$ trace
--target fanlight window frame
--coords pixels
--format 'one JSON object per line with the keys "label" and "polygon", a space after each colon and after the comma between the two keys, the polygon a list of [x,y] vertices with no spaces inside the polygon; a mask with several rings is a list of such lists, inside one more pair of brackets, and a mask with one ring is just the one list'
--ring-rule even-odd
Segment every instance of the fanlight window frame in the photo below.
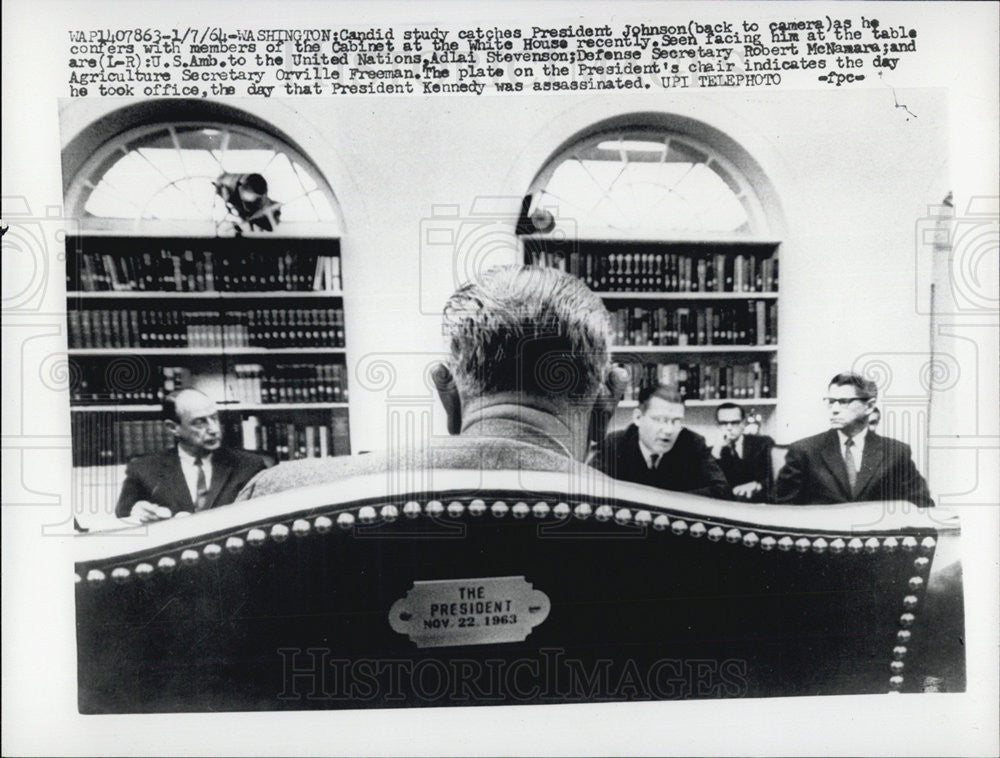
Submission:
{"label": "fanlight window frame", "polygon": [[[211,181],[226,170],[226,152],[245,151],[246,147],[228,148],[232,138],[245,145],[255,143],[259,146],[254,152],[272,152],[267,164],[259,167],[232,164],[228,167],[242,169],[230,173],[261,173],[268,179],[269,193],[275,191],[266,167],[283,155],[288,167],[283,166],[284,184],[296,179],[301,193],[291,201],[308,202],[315,218],[302,220],[283,218],[274,231],[244,230],[242,236],[340,238],[345,232],[344,217],[336,194],[311,159],[283,139],[263,129],[236,123],[208,120],[186,120],[182,121],[161,121],[125,129],[106,141],[85,160],[67,187],[65,200],[67,211],[77,222],[82,232],[156,236],[232,237],[235,232],[225,227],[226,219],[219,219],[220,197],[213,192],[210,206],[206,206],[205,214],[188,217],[156,218],[145,215],[143,206],[128,198],[122,202],[138,210],[131,215],[96,215],[86,209],[92,195],[103,183],[113,193],[106,176],[124,160],[144,149],[155,138],[169,135],[185,174],[172,176],[144,155],[143,160],[165,181],[150,198],[167,188],[188,180]],[[198,150],[213,155],[215,171],[209,174],[186,172],[184,150]],[[183,144],[184,137],[199,133],[203,139],[218,136],[221,144],[218,149],[209,150],[201,146],[190,147]],[[280,196],[271,198],[284,205],[290,201]],[[202,188],[199,200],[207,194]]]}
{"label": "fanlight window frame", "polygon": [[[766,207],[755,185],[730,157],[693,135],[665,127],[623,126],[617,128],[592,132],[557,152],[538,173],[528,189],[532,199],[528,214],[544,209],[552,214],[555,225],[551,232],[539,235],[586,239],[624,239],[666,241],[716,241],[749,242],[775,239],[776,231],[770,222]],[[707,224],[700,227],[664,224],[647,224],[619,225],[594,222],[594,208],[579,207],[572,198],[561,197],[550,189],[554,175],[567,163],[575,161],[603,195],[603,199],[610,199],[610,189],[621,181],[630,164],[682,164],[678,161],[665,160],[672,152],[699,158],[688,170],[681,172],[681,180],[685,180],[698,168],[712,172],[720,190],[723,186],[730,193],[726,201],[739,203],[746,217],[745,228],[726,229]],[[583,161],[607,160],[610,168],[616,160],[621,167],[615,174],[610,186],[602,186]],[[674,187],[664,186],[656,190],[665,195],[676,194]],[[650,147],[659,143],[659,159]],[[639,149],[633,143],[642,143]]]}

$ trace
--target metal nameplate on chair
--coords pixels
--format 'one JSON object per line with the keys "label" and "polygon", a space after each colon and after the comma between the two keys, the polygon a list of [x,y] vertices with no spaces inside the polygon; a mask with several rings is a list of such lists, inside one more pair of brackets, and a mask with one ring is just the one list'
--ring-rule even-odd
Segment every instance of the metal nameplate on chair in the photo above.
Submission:
{"label": "metal nameplate on chair", "polygon": [[407,595],[393,604],[389,614],[389,622],[394,631],[408,635],[418,648],[462,645],[480,645],[524,641],[533,628],[547,619],[550,608],[549,598],[544,592],[537,590],[522,575],[468,579],[417,581]]}

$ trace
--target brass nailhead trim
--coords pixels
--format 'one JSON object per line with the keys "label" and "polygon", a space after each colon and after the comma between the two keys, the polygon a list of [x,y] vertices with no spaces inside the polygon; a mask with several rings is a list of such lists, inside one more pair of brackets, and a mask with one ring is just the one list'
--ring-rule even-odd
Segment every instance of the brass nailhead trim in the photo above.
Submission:
{"label": "brass nailhead trim", "polygon": [[284,524],[274,524],[270,531],[270,536],[274,541],[279,543],[285,541],[289,535],[290,531]]}

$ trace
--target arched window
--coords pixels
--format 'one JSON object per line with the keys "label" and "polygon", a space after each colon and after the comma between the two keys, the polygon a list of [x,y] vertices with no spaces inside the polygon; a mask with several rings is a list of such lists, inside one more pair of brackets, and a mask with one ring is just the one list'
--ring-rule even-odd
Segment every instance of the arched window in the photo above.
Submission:
{"label": "arched window", "polygon": [[612,318],[614,360],[628,368],[633,380],[622,407],[634,407],[642,388],[654,384],[675,384],[690,408],[703,408],[693,421],[714,432],[712,409],[724,401],[743,405],[754,422],[764,421],[777,402],[779,215],[773,224],[766,210],[775,207],[773,190],[757,163],[733,139],[709,126],[670,115],[645,113],[619,117],[573,138],[550,157],[530,185],[527,218],[520,221],[526,263],[556,267],[580,277],[603,298]]}
{"label": "arched window", "polygon": [[171,441],[157,422],[164,396],[177,389],[196,388],[218,404],[226,444],[263,453],[274,460],[342,454],[350,451],[342,268],[339,242],[345,228],[337,198],[317,167],[285,136],[253,115],[217,104],[180,102],[136,103],[93,123],[67,144],[63,158],[67,173],[65,207],[78,222],[79,233],[66,236],[67,321],[75,466],[124,463],[134,456],[168,449]]}
{"label": "arched window", "polygon": [[595,133],[580,140],[555,155],[538,174],[530,189],[533,196],[532,208],[551,208],[557,226],[571,236],[589,237],[630,235],[658,238],[686,239],[707,237],[746,238],[768,234],[768,221],[754,187],[730,159],[696,138],[662,129],[628,127]]}
{"label": "arched window", "polygon": [[[244,231],[318,232],[330,237],[340,236],[343,223],[334,193],[308,159],[282,140],[253,127],[214,122],[184,122],[147,125],[127,130],[104,143],[82,166],[67,191],[67,207],[84,229],[126,231],[139,234],[229,236],[241,225]],[[254,203],[240,205],[249,193]]]}

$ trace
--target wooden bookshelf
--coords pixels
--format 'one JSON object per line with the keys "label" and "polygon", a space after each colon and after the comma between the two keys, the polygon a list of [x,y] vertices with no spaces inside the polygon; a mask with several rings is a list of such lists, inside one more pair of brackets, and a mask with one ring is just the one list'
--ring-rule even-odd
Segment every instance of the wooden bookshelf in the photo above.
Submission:
{"label": "wooden bookshelf", "polygon": [[527,264],[555,267],[581,277],[604,301],[611,315],[615,342],[611,349],[612,358],[629,369],[633,379],[620,408],[633,408],[641,386],[658,382],[677,385],[690,407],[713,407],[726,401],[771,410],[777,403],[778,310],[779,304],[778,240],[726,236],[659,241],[622,233],[590,238],[552,239],[538,233],[522,237],[524,259]]}
{"label": "wooden bookshelf", "polygon": [[778,292],[737,293],[725,292],[600,292],[602,298],[606,301],[611,302],[620,300],[629,301],[651,300],[658,301],[668,300],[673,301],[682,301],[686,300],[701,301],[726,300],[743,300],[750,299],[747,294],[752,294],[752,299],[777,299]]}
{"label": "wooden bookshelf", "polygon": [[694,345],[672,346],[634,345],[615,345],[611,347],[611,354],[672,354],[693,355],[714,353],[718,354],[733,353],[777,352],[777,345],[755,345],[751,346],[731,345]]}
{"label": "wooden bookshelf", "polygon": [[245,347],[221,347],[200,348],[181,347],[173,348],[151,348],[139,347],[117,348],[72,348],[68,350],[69,357],[84,357],[119,356],[126,352],[133,355],[164,356],[226,356],[249,355],[288,355],[295,354],[318,355],[346,355],[346,349],[342,348],[297,347],[283,348]]}
{"label": "wooden bookshelf", "polygon": [[278,294],[283,299],[342,299],[342,291],[307,291],[299,292],[291,291],[269,292],[165,292],[142,290],[130,291],[72,291],[67,293],[67,300],[114,300],[145,299],[166,300],[170,299],[185,300],[235,300],[274,299]]}
{"label": "wooden bookshelf", "polygon": [[[232,403],[218,406],[219,413],[252,411],[336,409],[348,409],[348,403],[340,402],[300,402],[296,403]],[[81,413],[90,412],[107,412],[123,414],[130,414],[159,413],[161,409],[161,404],[97,404],[89,405],[84,404],[71,407],[71,412]]]}
{"label": "wooden bookshelf", "polygon": [[217,401],[228,444],[261,451],[278,460],[350,453],[346,359],[339,240],[319,237],[284,238],[254,234],[243,237],[141,237],[101,233],[66,238],[67,303],[74,466],[122,463],[136,455],[159,450],[171,442],[162,432],[160,400],[166,392],[188,386],[200,389]]}

